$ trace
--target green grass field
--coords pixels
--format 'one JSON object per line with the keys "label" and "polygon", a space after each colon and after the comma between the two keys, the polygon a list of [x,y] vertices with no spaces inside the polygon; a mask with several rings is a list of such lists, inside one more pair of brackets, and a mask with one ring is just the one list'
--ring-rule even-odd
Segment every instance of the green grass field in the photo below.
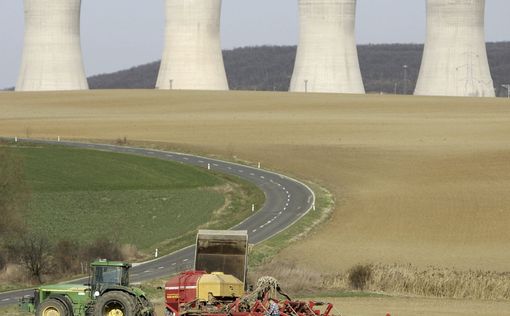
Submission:
{"label": "green grass field", "polygon": [[[226,228],[252,213],[249,206],[252,199],[262,200],[264,195],[252,186],[238,180],[177,163],[137,156],[55,146],[22,145],[10,148],[23,160],[25,171],[25,178],[31,190],[31,196],[25,220],[31,229],[55,242],[62,239],[71,239],[84,242],[104,237],[113,238],[123,244],[131,244],[142,250],[158,246],[163,242],[179,238],[180,243],[189,242],[197,227],[212,225],[216,228]],[[165,245],[167,250],[173,250],[172,245]]]}

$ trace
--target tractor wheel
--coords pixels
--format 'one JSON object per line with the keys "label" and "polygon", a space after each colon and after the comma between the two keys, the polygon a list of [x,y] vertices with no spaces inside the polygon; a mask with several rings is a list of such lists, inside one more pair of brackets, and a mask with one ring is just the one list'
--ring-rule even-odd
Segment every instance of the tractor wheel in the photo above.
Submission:
{"label": "tractor wheel", "polygon": [[111,291],[113,292],[108,292],[98,298],[94,310],[94,316],[136,316],[137,310],[137,305],[134,297],[124,292],[116,291]]}
{"label": "tractor wheel", "polygon": [[63,303],[56,299],[47,299],[47,300],[41,303],[37,308],[36,312],[36,316],[68,316],[69,314],[67,308]]}

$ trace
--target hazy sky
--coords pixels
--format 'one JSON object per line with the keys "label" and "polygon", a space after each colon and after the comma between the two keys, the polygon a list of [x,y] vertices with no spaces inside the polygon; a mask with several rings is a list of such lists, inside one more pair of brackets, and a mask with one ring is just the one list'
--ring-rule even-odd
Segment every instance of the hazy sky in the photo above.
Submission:
{"label": "hazy sky", "polygon": [[[109,72],[161,59],[164,31],[164,0],[82,0],[82,42],[83,56],[87,75]],[[297,0],[223,0],[222,25],[222,47],[231,48],[252,45],[275,44],[280,45],[297,44],[299,27],[298,22]],[[425,36],[425,0],[358,0],[357,35],[358,43],[383,43],[403,42],[423,43]],[[23,0],[0,0],[0,88],[15,85],[18,74],[23,42]],[[510,40],[510,0],[487,0],[487,41]]]}

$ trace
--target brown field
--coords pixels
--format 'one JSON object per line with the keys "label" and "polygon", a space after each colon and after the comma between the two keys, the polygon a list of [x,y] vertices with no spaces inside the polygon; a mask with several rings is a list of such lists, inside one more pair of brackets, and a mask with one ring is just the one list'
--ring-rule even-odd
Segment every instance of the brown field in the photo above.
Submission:
{"label": "brown field", "polygon": [[[384,316],[388,313],[393,316],[415,316],[419,315],[430,316],[501,316],[510,314],[510,303],[498,301],[474,301],[428,298],[401,298],[403,297],[359,298],[354,297],[352,298],[324,298],[323,300],[334,304],[333,314],[337,316]],[[155,305],[157,315],[164,315],[164,304],[158,301]]]}
{"label": "brown field", "polygon": [[343,316],[384,316],[388,313],[393,316],[419,315],[450,316],[498,316],[507,315],[510,311],[510,304],[506,302],[496,302],[455,300],[416,298],[338,298],[329,300],[335,305],[336,310]]}
{"label": "brown field", "polygon": [[318,183],[331,191],[336,199],[336,209],[330,222],[306,240],[285,250],[278,259],[320,273],[338,273],[358,263],[390,264],[409,264],[422,269],[432,266],[460,270],[509,271],[510,249],[510,101],[505,99],[485,99],[326,95],[253,92],[170,92],[148,91],[103,91],[60,93],[0,93],[0,135],[7,136],[113,140],[124,137],[130,140],[168,143],[178,149],[262,162],[263,166]]}

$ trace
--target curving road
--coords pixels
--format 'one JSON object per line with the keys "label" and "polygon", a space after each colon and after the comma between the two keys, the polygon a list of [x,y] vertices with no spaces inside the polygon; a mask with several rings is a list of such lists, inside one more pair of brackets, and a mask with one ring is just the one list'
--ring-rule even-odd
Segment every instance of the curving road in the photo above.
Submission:
{"label": "curving road", "polygon": [[[247,230],[249,234],[249,242],[253,244],[259,243],[277,234],[297,221],[313,208],[315,201],[315,195],[309,187],[298,181],[285,176],[261,169],[219,160],[186,154],[156,150],[112,145],[83,143],[75,142],[16,139],[20,142],[24,142],[59,145],[105,151],[130,154],[174,161],[240,177],[254,184],[264,192],[266,200],[263,206],[249,218],[231,229],[238,230]],[[131,271],[131,279],[134,283],[166,276],[192,267],[194,262],[194,245],[177,251],[173,253],[145,263],[135,264]],[[10,292],[0,293],[0,306],[15,304],[20,297],[31,294],[33,290],[22,290]],[[73,281],[76,283],[85,281],[81,279]]]}

